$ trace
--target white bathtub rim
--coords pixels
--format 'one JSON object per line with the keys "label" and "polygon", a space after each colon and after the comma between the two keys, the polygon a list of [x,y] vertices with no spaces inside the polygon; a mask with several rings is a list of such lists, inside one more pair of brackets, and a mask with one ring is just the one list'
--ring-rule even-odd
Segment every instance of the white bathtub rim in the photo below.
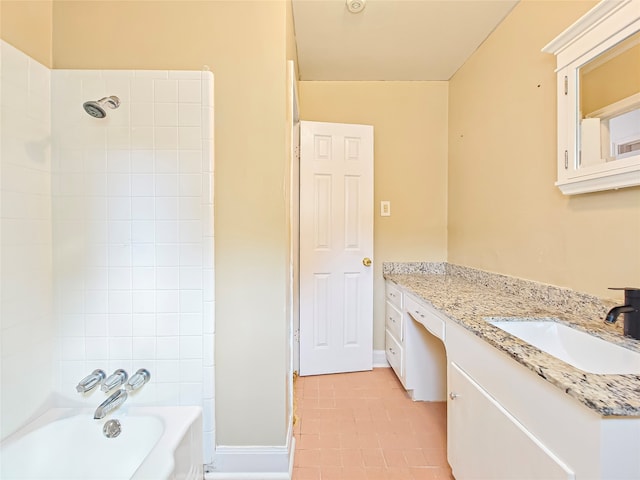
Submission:
{"label": "white bathtub rim", "polygon": [[[191,426],[197,422],[202,423],[202,408],[198,406],[174,406],[172,407],[140,407],[145,413],[160,414],[165,421],[169,418],[169,422],[165,423],[165,432],[147,456],[145,461],[134,474],[132,479],[167,478],[175,468],[175,457],[166,452],[174,452]],[[202,437],[197,450],[202,453]]]}
{"label": "white bathtub rim", "polygon": [[[174,456],[166,453],[174,452],[193,423],[202,421],[202,408],[198,406],[138,407],[122,407],[98,422],[103,423],[112,418],[122,420],[123,428],[126,428],[126,416],[156,416],[161,417],[164,429],[162,434],[133,475],[132,479],[141,478],[168,478],[175,466]],[[93,417],[95,409],[83,408],[55,407],[48,410],[37,418],[10,435],[0,443],[0,449],[10,445],[47,424],[66,418],[85,415]],[[202,450],[201,443],[198,450]]]}

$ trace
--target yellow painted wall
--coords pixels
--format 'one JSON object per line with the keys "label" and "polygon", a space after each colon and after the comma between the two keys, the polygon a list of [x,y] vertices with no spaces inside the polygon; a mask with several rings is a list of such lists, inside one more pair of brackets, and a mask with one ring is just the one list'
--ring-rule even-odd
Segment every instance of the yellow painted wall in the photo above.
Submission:
{"label": "yellow painted wall", "polygon": [[0,38],[4,40],[46,66],[51,68],[52,62],[52,0],[0,0]]}
{"label": "yellow painted wall", "polygon": [[198,69],[207,64],[215,75],[215,156],[216,380],[216,440],[219,445],[285,445],[288,413],[286,405],[287,339],[285,316],[285,291],[287,267],[286,207],[283,187],[287,166],[285,121],[286,89],[287,15],[285,1],[55,1],[54,6],[54,68]]}
{"label": "yellow painted wall", "polygon": [[564,197],[554,185],[556,177],[556,82],[554,56],[539,52],[542,47],[594,5],[592,1],[547,1],[523,0],[455,75],[450,81],[449,124],[449,225],[448,258],[450,262],[567,287],[605,297],[620,298],[619,294],[608,291],[607,287],[633,285],[640,286],[640,188],[634,188]]}
{"label": "yellow painted wall", "polygon": [[[344,81],[326,82],[300,81],[301,119],[306,120],[374,125],[374,131],[374,349],[384,349],[384,285],[382,275],[382,261],[446,261],[447,235],[447,82],[352,82]],[[391,217],[379,217],[380,200],[391,200]]]}

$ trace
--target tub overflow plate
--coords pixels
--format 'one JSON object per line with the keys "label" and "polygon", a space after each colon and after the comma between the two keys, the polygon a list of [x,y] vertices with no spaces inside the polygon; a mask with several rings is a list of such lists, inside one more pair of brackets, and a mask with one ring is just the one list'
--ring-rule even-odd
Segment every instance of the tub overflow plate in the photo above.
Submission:
{"label": "tub overflow plate", "polygon": [[113,419],[106,422],[103,427],[103,433],[105,437],[110,438],[114,438],[120,435],[121,431],[121,425],[119,421],[115,419]]}

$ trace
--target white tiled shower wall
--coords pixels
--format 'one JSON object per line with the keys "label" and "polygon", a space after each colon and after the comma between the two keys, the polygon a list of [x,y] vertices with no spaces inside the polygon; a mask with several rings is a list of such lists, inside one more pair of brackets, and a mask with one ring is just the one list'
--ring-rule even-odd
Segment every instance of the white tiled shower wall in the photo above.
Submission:
{"label": "white tiled shower wall", "polygon": [[52,251],[50,123],[50,70],[3,41],[0,44],[0,237],[0,356],[1,438],[5,437],[46,406],[53,384],[52,355],[54,343],[54,325],[52,311]]}
{"label": "white tiled shower wall", "polygon": [[[104,71],[58,70],[50,71],[3,42],[2,47],[2,295],[2,408],[17,427],[53,394],[57,405],[78,403],[94,407],[106,397],[99,391],[83,397],[75,392],[76,382],[96,367],[110,373],[117,368],[124,368],[131,374],[143,366],[151,371],[152,381],[126,402],[132,405],[202,405],[204,414],[204,461],[210,463],[214,444],[213,151],[213,75],[209,72],[159,71]],[[103,119],[94,119],[85,113],[81,103],[111,95],[119,96],[122,105]],[[22,384],[31,385],[30,389],[16,391]]]}
{"label": "white tiled shower wall", "polygon": [[[173,405],[203,405],[205,452],[211,452],[213,443],[214,320],[213,295],[213,100],[213,75],[209,72],[163,71],[105,71],[56,70],[52,72],[54,305],[59,337],[57,394],[76,401],[75,383],[95,368],[103,368],[108,374],[121,367],[131,374],[141,367],[150,370],[153,380],[127,402],[136,404]],[[122,103],[102,120],[90,117],[82,108],[83,102],[116,95]],[[82,400],[92,406],[100,403],[105,395],[99,392]]]}

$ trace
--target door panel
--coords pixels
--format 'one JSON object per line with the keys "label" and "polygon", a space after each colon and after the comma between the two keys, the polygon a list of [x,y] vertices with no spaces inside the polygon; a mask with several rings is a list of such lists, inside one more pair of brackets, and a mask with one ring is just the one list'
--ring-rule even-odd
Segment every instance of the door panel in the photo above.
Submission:
{"label": "door panel", "polygon": [[362,265],[364,257],[373,257],[373,126],[308,122],[301,122],[300,213],[300,375],[308,375],[372,369],[373,295],[373,268]]}

